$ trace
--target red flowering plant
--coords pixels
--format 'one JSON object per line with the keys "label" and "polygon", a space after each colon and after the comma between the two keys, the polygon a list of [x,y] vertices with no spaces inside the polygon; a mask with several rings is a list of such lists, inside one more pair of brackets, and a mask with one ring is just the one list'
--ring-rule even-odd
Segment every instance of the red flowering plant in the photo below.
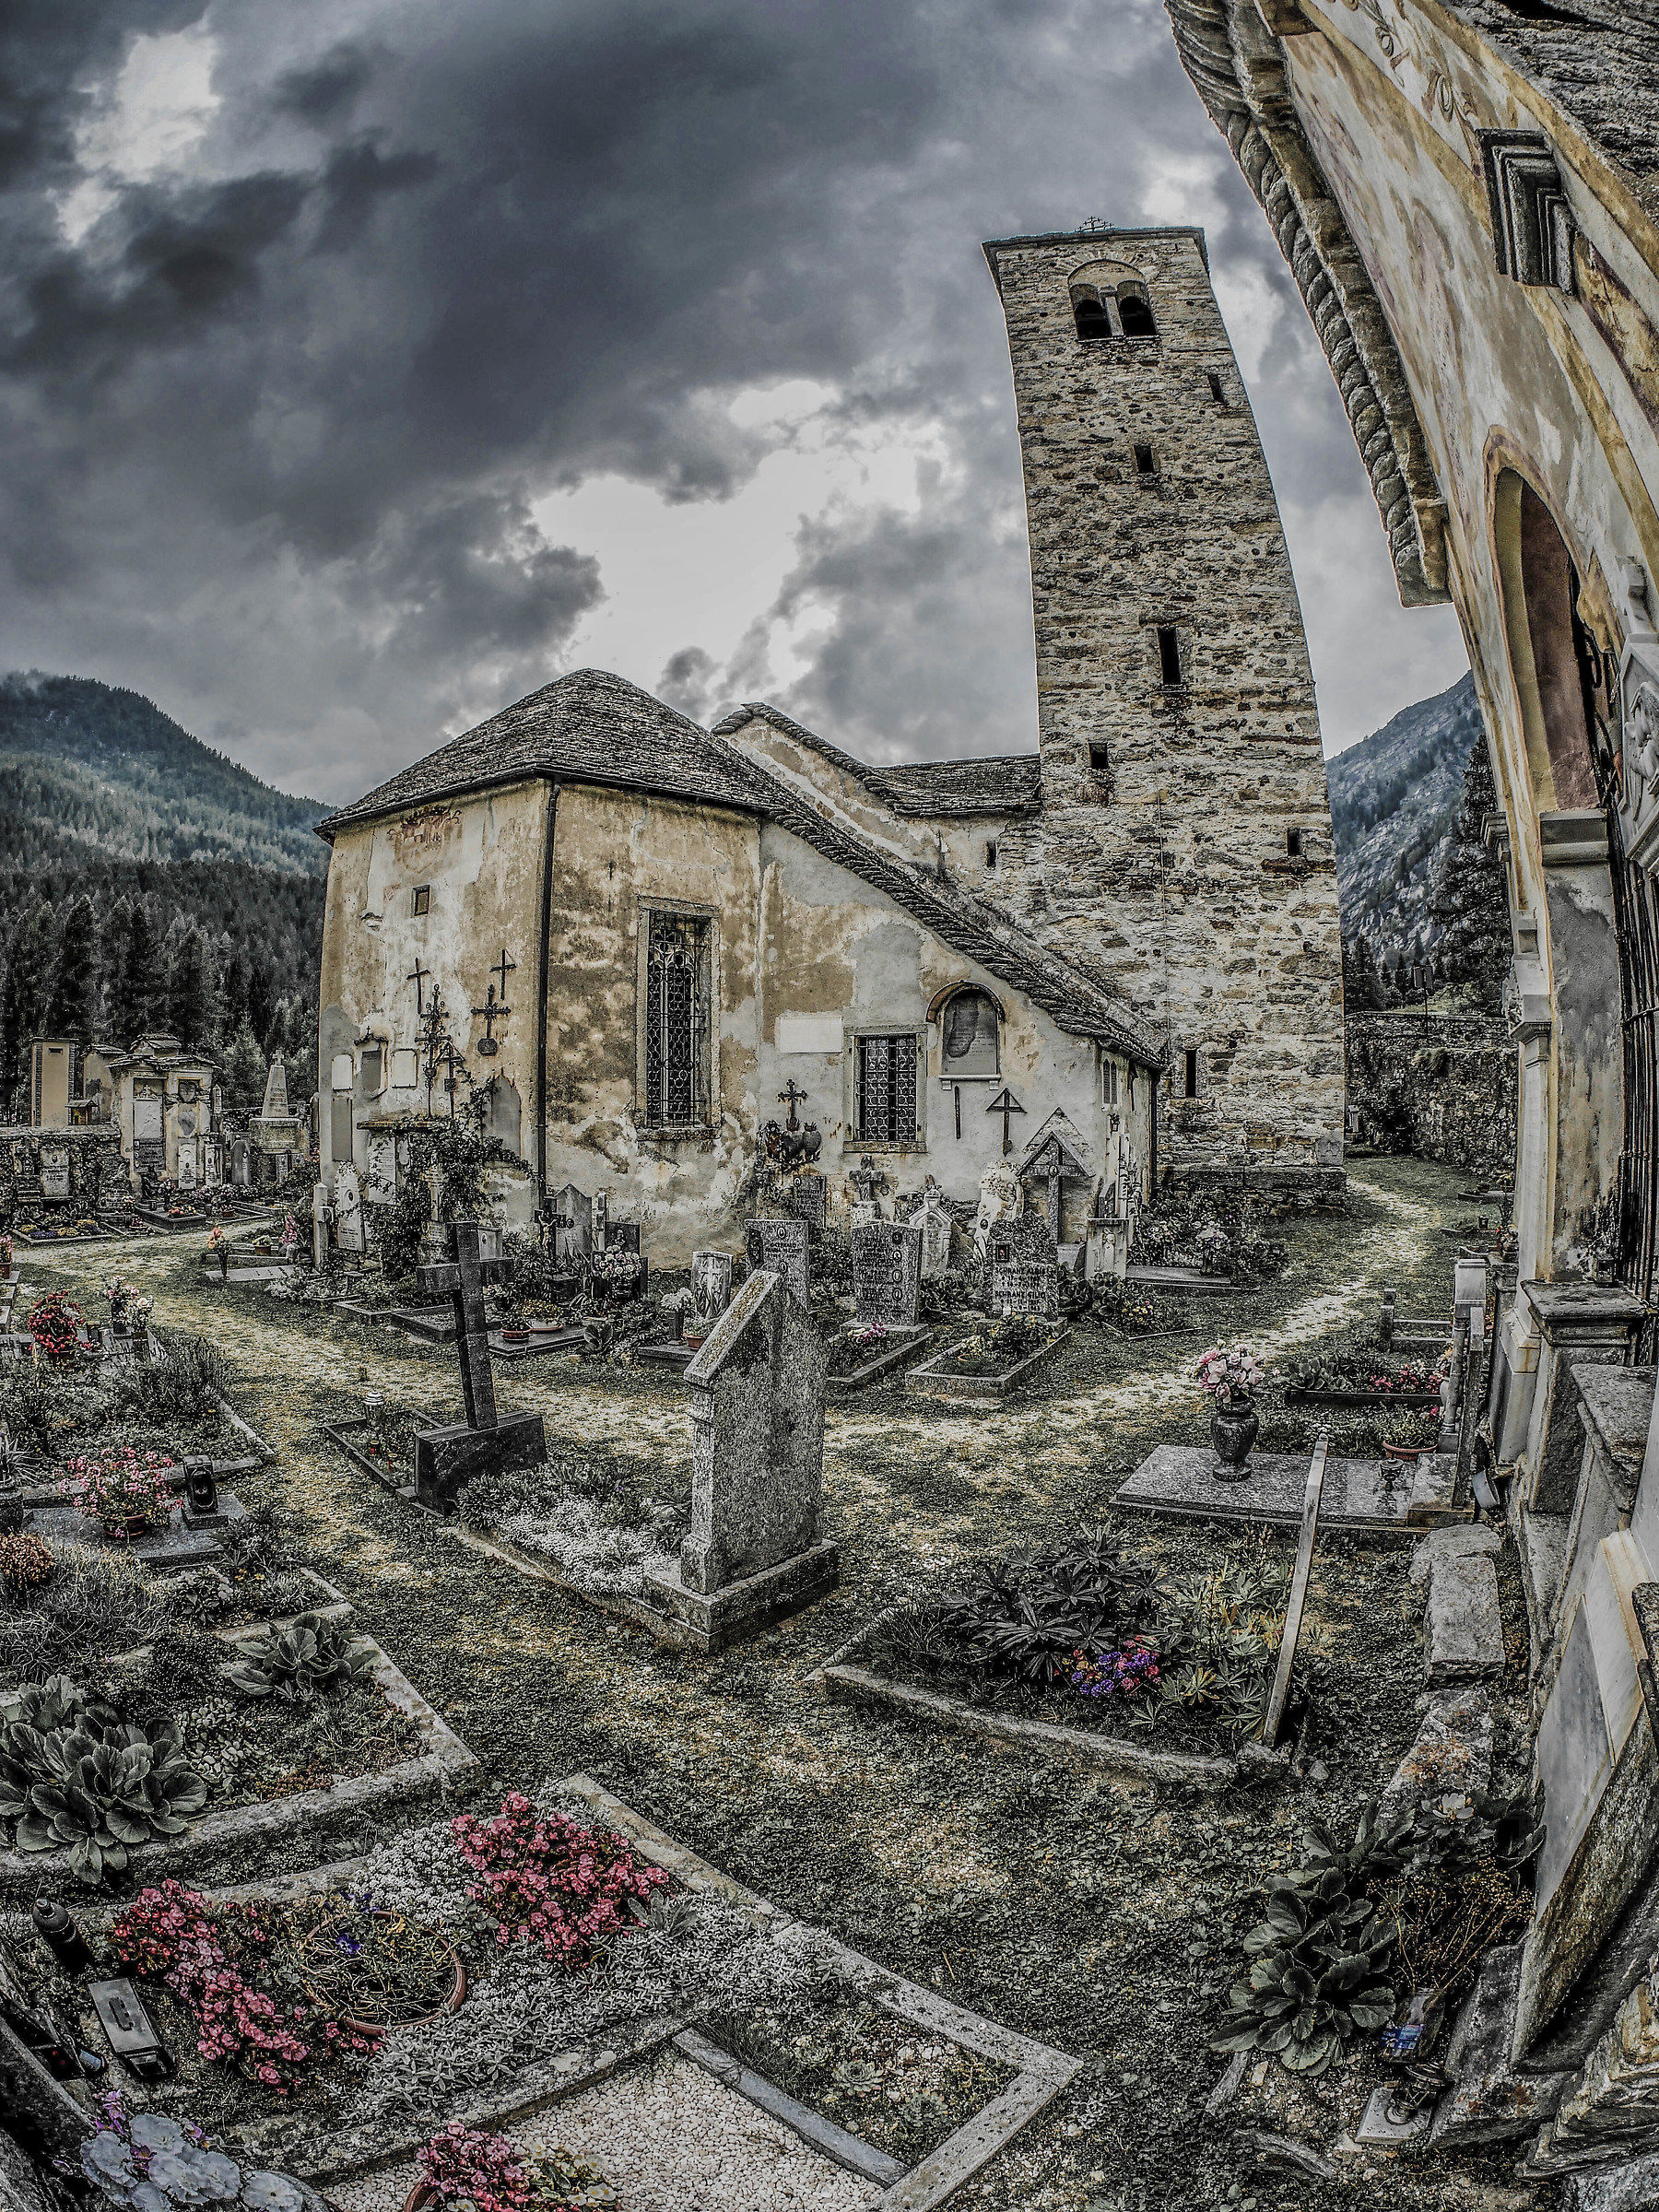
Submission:
{"label": "red flowering plant", "polygon": [[147,1889],[115,1921],[109,1936],[110,1957],[130,1974],[161,1982],[194,2017],[198,2056],[235,2065],[251,2079],[284,2097],[293,2092],[307,2069],[349,2052],[370,2053],[375,2045],[327,2014],[285,1966],[286,1933],[277,1912],[262,1903],[215,1903],[171,1878]]}
{"label": "red flowering plant", "polygon": [[473,2206],[477,2212],[583,2212],[583,2208],[614,2206],[618,2200],[597,2167],[559,2147],[550,2150],[536,2142],[519,2146],[502,2134],[470,2129],[456,2120],[424,2146],[418,2156],[428,2182],[441,2203]]}
{"label": "red flowering plant", "polygon": [[1069,1681],[1079,1695],[1095,1699],[1122,1695],[1149,1694],[1156,1689],[1160,1677],[1157,1653],[1147,1638],[1136,1636],[1129,1638],[1123,1647],[1092,1655],[1081,1650],[1075,1652]]}
{"label": "red flowering plant", "polygon": [[68,1460],[61,1490],[79,1500],[82,1510],[102,1525],[136,1524],[147,1526],[170,1517],[173,1497],[170,1477],[175,1463],[149,1450],[142,1453],[128,1445],[97,1455]]}
{"label": "red flowering plant", "polygon": [[625,1900],[646,1900],[668,1881],[665,1872],[638,1860],[623,1836],[587,1830],[557,1810],[540,1817],[528,1799],[516,1792],[506,1796],[499,1814],[485,1821],[463,1813],[450,1824],[457,1850],[482,1878],[468,1894],[495,1916],[501,1947],[522,1938],[540,1943],[544,1952],[573,1971],[588,1962],[600,1946],[625,1929]]}
{"label": "red flowering plant", "polygon": [[61,1361],[72,1359],[77,1344],[82,1319],[81,1312],[59,1290],[37,1300],[29,1315],[26,1325],[36,1345],[50,1360]]}

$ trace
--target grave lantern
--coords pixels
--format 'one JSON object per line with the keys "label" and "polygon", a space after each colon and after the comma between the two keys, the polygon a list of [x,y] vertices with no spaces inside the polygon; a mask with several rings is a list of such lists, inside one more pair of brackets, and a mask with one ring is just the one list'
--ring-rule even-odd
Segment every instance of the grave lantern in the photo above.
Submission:
{"label": "grave lantern", "polygon": [[176,2070],[174,2061],[153,2025],[131,1981],[122,1978],[90,1983],[88,1992],[111,2048],[127,2073],[138,2081],[154,2084],[171,2080]]}

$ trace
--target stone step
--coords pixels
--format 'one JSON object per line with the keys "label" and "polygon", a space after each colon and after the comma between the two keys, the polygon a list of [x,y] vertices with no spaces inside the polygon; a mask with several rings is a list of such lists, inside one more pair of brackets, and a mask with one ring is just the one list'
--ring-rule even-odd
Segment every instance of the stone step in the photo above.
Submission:
{"label": "stone step", "polygon": [[[1430,1592],[1425,1628],[1425,1674],[1430,1688],[1496,1679],[1504,1670],[1504,1651],[1497,1578],[1491,1557],[1485,1550],[1460,1549],[1434,1556],[1429,1579]],[[1489,1529],[1439,1530],[1424,1540],[1427,1546],[1447,1536],[1492,1536]]]}

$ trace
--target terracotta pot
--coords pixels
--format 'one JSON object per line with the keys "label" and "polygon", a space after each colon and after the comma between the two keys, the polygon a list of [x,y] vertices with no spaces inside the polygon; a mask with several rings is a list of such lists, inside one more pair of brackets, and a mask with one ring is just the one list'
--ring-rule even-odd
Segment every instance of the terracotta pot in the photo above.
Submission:
{"label": "terracotta pot", "polygon": [[[465,2001],[468,1986],[465,1966],[459,1952],[440,1934],[439,1938],[452,1963],[453,1978],[450,1994],[434,2011],[413,2021],[395,2023],[399,2026],[418,2027],[428,2025],[438,2018],[457,2012]],[[354,2017],[343,2016],[343,2025],[353,2033],[366,2038],[374,2039],[389,2031],[390,2024],[361,2019]]]}
{"label": "terracotta pot", "polygon": [[433,2184],[424,2181],[409,2193],[404,2203],[402,2212],[424,2212],[424,2208],[430,2205],[435,2195]]}
{"label": "terracotta pot", "polygon": [[1382,1445],[1382,1457],[1393,1461],[1414,1464],[1422,1453],[1431,1448],[1427,1445],[1409,1445],[1384,1441]]}
{"label": "terracotta pot", "polygon": [[514,1328],[503,1327],[500,1332],[503,1341],[510,1343],[522,1343],[529,1341],[531,1331],[527,1328]]}
{"label": "terracotta pot", "polygon": [[1212,1414],[1211,1433],[1216,1463],[1211,1471],[1216,1480],[1231,1483],[1243,1481],[1250,1477],[1249,1453],[1260,1428],[1259,1416],[1253,1405],[1250,1404],[1228,1411],[1218,1406]]}

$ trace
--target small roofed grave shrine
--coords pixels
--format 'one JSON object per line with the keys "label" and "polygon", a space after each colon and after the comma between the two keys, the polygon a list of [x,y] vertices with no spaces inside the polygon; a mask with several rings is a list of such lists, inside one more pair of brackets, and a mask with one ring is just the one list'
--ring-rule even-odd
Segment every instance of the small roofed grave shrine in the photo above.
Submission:
{"label": "small roofed grave shrine", "polygon": [[711,1652],[748,1636],[835,1587],[839,1578],[839,1547],[820,1536],[823,1486],[824,1410],[827,1357],[824,1342],[802,1305],[779,1276],[760,1268],[749,1276],[686,1371],[692,1444],[692,1515],[676,1568],[646,1578],[645,1596],[664,1609],[694,1646]]}
{"label": "small roofed grave shrine", "polygon": [[1055,1246],[1082,1248],[1086,1241],[1093,1194],[1100,1178],[1085,1141],[1063,1112],[1055,1111],[1041,1127],[1018,1159],[1017,1172],[1028,1194],[1028,1204],[1043,1216]]}
{"label": "small roofed grave shrine", "polygon": [[475,1221],[459,1221],[453,1226],[454,1258],[425,1261],[418,1269],[418,1287],[428,1297],[448,1296],[453,1302],[465,1409],[465,1421],[418,1430],[415,1440],[415,1503],[442,1515],[453,1512],[457,1488],[475,1477],[538,1465],[547,1458],[543,1417],[528,1412],[500,1414],[496,1407],[485,1304],[486,1288],[510,1279],[514,1263],[501,1255],[500,1229]]}

